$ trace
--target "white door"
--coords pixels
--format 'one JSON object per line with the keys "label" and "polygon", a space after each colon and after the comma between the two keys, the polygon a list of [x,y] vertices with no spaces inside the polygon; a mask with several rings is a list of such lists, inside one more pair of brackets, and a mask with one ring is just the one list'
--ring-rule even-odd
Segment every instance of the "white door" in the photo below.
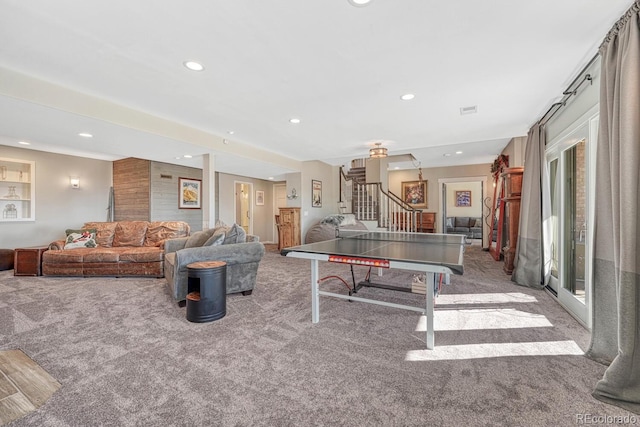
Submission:
{"label": "white door", "polygon": [[587,122],[570,134],[553,145],[547,152],[547,162],[549,173],[552,218],[551,259],[551,278],[549,286],[557,296],[560,303],[571,313],[586,326],[590,327],[590,316],[589,312],[591,279],[591,238],[589,229],[592,222],[590,206],[590,172],[594,157],[589,154],[593,144],[589,123]]}

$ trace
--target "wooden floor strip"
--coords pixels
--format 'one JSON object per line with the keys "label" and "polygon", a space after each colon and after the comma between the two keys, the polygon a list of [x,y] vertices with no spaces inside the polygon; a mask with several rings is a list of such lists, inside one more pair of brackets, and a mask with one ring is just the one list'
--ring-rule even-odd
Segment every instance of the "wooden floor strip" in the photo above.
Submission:
{"label": "wooden floor strip", "polygon": [[27,414],[36,409],[49,399],[61,385],[34,361],[20,350],[0,351],[0,425],[6,424]]}

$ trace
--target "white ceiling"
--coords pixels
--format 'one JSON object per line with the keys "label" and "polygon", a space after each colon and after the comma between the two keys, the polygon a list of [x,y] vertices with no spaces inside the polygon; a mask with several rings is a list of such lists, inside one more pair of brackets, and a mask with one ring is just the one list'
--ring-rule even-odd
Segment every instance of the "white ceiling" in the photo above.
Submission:
{"label": "white ceiling", "polygon": [[[512,137],[525,135],[591,58],[612,24],[631,6],[633,0],[438,0],[374,0],[367,7],[353,7],[345,0],[192,0],[185,2],[153,0],[95,2],[67,0],[0,0],[0,115],[0,144],[14,146],[20,140],[32,142],[28,148],[110,160],[131,156],[201,168],[203,153],[215,154],[216,170],[264,179],[300,169],[300,161],[321,160],[330,164],[347,164],[351,159],[365,157],[373,141],[383,141],[390,154],[412,153],[423,167],[491,163]],[[202,72],[188,71],[182,64],[187,60],[197,60],[207,68]],[[478,114],[460,115],[460,107],[477,106]],[[93,139],[78,138],[78,132],[92,132]],[[412,101],[399,100],[404,93],[416,94]],[[300,118],[301,124],[288,123],[291,117]],[[191,153],[193,159],[176,158]]]}

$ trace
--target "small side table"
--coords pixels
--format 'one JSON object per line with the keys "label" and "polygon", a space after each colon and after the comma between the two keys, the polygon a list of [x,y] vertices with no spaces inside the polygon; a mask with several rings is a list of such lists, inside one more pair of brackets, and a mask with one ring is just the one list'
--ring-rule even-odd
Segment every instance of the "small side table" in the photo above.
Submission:
{"label": "small side table", "polygon": [[186,317],[188,321],[200,323],[208,322],[220,319],[226,315],[226,262],[220,261],[206,261],[202,262],[197,262],[187,265],[188,275],[188,284],[186,302]]}
{"label": "small side table", "polygon": [[42,254],[49,249],[47,245],[38,247],[16,248],[14,255],[14,276],[38,276],[42,275]]}

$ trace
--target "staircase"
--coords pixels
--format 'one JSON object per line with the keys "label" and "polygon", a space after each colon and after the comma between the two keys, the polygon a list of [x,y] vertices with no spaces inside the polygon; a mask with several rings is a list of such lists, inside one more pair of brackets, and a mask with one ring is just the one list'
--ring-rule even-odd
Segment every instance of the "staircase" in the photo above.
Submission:
{"label": "staircase", "polygon": [[393,231],[403,231],[414,232],[418,230],[421,225],[417,223],[421,220],[421,210],[417,210],[404,202],[401,198],[389,191],[383,191],[381,183],[367,183],[365,167],[353,167],[346,173],[340,167],[340,194],[339,207],[341,213],[353,213],[358,221],[375,221],[378,228]]}

